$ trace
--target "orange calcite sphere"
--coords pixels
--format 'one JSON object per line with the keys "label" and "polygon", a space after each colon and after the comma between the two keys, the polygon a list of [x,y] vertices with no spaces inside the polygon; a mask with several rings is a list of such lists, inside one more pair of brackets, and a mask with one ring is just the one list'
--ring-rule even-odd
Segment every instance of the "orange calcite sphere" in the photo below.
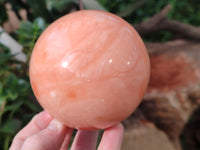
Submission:
{"label": "orange calcite sphere", "polygon": [[145,92],[149,80],[150,66],[147,52],[142,40],[138,34],[131,25],[119,17],[107,12],[92,10],[84,10],[69,14],[59,19],[53,23],[45,30],[36,43],[31,57],[30,66],[30,77],[32,88],[36,97],[43,108],[60,121],[72,128],[81,129],[103,129],[118,123],[128,117],[135,109],[139,104]]}

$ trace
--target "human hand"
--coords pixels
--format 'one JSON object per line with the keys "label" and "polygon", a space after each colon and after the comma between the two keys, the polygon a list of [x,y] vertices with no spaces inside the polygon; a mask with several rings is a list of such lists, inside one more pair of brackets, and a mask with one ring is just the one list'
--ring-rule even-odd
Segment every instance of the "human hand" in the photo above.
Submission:
{"label": "human hand", "polygon": [[[67,150],[69,145],[73,129],[67,127],[55,119],[46,112],[44,111],[35,116],[30,122],[27,126],[26,126],[16,135],[10,148],[10,150]],[[123,125],[119,124],[105,130],[103,134],[103,136],[99,145],[98,150],[120,150],[123,137],[124,130]],[[99,131],[94,131],[78,130],[71,147],[71,150],[95,150],[97,142],[98,132]]]}

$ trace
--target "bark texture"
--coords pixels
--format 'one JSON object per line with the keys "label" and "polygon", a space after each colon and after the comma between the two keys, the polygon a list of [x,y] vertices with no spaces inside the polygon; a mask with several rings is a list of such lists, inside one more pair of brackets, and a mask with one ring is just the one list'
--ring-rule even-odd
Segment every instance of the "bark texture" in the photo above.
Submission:
{"label": "bark texture", "polygon": [[183,38],[191,40],[199,41],[200,39],[200,28],[184,23],[175,20],[171,20],[166,17],[169,12],[171,8],[171,5],[167,5],[162,11],[156,14],[147,20],[139,24],[133,25],[134,27],[142,37],[155,32],[164,31],[168,31],[173,33],[177,36]]}
{"label": "bark texture", "polygon": [[[135,113],[124,122],[127,129],[131,127],[137,122],[150,122],[154,124],[158,130],[160,130],[164,132],[173,144],[176,150],[181,150],[180,140],[180,136],[190,117],[195,110],[199,107],[200,101],[200,47],[200,43],[195,42],[185,41],[180,40],[164,43],[147,43],[146,45],[149,52],[151,64],[151,75],[150,79],[149,86],[145,95],[143,101]],[[132,134],[129,130],[127,134]]]}

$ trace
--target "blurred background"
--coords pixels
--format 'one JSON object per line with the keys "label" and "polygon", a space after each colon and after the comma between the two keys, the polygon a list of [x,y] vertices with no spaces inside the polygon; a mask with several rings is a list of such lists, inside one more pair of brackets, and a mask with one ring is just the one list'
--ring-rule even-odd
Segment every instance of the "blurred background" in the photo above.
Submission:
{"label": "blurred background", "polygon": [[200,0],[111,0],[113,1],[105,0],[0,0],[0,150],[7,150],[14,136],[23,126],[27,124],[34,115],[42,110],[38,104],[34,96],[30,86],[28,71],[31,52],[38,37],[51,22],[68,13],[82,9],[97,9],[111,12],[125,19],[138,31],[145,43],[151,60],[151,77],[148,89],[141,104],[135,112],[128,118],[123,123],[125,127],[125,133],[122,150],[200,150],[200,110],[199,106],[200,102],[200,36]]}

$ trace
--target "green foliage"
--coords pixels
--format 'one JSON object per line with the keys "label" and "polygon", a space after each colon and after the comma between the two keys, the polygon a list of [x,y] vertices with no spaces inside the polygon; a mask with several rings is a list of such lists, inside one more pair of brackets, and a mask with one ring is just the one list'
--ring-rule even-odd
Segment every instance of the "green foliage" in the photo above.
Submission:
{"label": "green foliage", "polygon": [[34,17],[35,18],[39,16],[45,18],[49,21],[52,21],[52,19],[46,7],[46,1],[44,0],[27,0],[27,2],[28,6],[32,9],[32,13]]}
{"label": "green foliage", "polygon": [[86,9],[93,9],[97,10],[108,11],[96,0],[84,0],[83,3]]}
{"label": "green foliage", "polygon": [[[167,0],[163,1],[153,0],[149,0],[143,1],[145,2],[140,5],[137,4],[142,2],[142,0],[114,0],[110,1],[106,0],[97,0],[109,11],[115,13],[121,16],[130,23],[135,24],[141,23],[143,21],[147,19],[157,13],[161,11],[163,7],[164,7],[168,4],[171,4],[172,8],[172,9],[168,15],[168,18],[171,19],[179,20],[179,21],[199,26],[200,22],[200,9],[199,0]],[[167,32],[159,32],[161,33],[156,33],[149,35],[144,39],[147,41],[160,41],[162,42],[170,40],[173,36],[171,33]]]}
{"label": "green foliage", "polygon": [[9,147],[9,143],[12,137],[13,134],[14,135],[21,127],[21,121],[16,119],[9,119],[11,120],[7,120],[1,128],[0,131],[0,133],[8,135],[12,135],[11,136],[6,136],[4,145],[4,149],[7,149]]}
{"label": "green foliage", "polygon": [[199,3],[200,1],[198,0],[181,0],[183,1],[173,0],[173,1],[171,0],[171,1],[173,8],[169,17],[179,21],[195,25],[199,26],[200,22],[200,7]]}
{"label": "green foliage", "polygon": [[23,51],[27,56],[27,63],[29,62],[30,56],[35,43],[40,34],[44,31],[47,26],[47,25],[43,18],[39,17],[33,21],[33,23],[29,21],[22,21],[20,22],[20,26],[18,30],[16,32],[18,40],[19,43],[24,46],[24,50]]}
{"label": "green foliage", "polygon": [[138,7],[142,6],[147,0],[141,0],[130,4],[117,13],[116,14],[121,17],[125,17],[128,16],[138,9]]}
{"label": "green foliage", "polygon": [[18,30],[16,32],[18,36],[18,40],[20,44],[22,44],[25,48],[30,47],[32,49],[34,44],[36,40],[39,36],[44,30],[47,26],[43,18],[36,18],[33,22],[33,23],[29,21],[24,21],[20,22],[20,26]]}
{"label": "green foliage", "polygon": [[28,114],[30,115],[40,110],[40,107],[34,102],[30,100],[30,96],[34,99],[30,85],[30,84],[26,71],[28,70],[24,70],[25,64],[22,63],[17,61],[12,57],[15,56],[11,54],[8,48],[7,48],[1,44],[0,45],[0,136],[0,149],[1,149],[7,150],[10,143],[13,137],[18,130],[21,129],[23,124],[25,124],[25,120],[22,120],[22,116],[24,116]]}
{"label": "green foliage", "polygon": [[[18,130],[22,128],[30,119],[35,113],[40,111],[41,109],[38,104],[37,104],[32,92],[28,75],[28,61],[25,63],[14,60],[14,55],[11,54],[9,49],[0,43],[0,136],[0,149],[7,150],[11,141]],[[46,27],[47,25],[42,18],[37,18],[32,22],[28,21],[26,22],[22,21],[20,24],[20,28],[16,31],[16,37],[20,43],[24,46],[24,50],[25,54],[29,57],[35,42],[39,36]]]}
{"label": "green foliage", "polygon": [[[136,2],[137,4],[138,2],[141,3],[139,2],[144,0],[115,0],[111,1],[105,0],[98,0],[104,7],[105,5],[105,7],[109,12],[116,13],[120,13],[122,11],[126,11],[124,10],[129,11],[130,11],[131,8],[128,7],[133,7],[134,2],[137,6]],[[129,10],[126,9],[129,8]],[[131,5],[133,6],[130,6]],[[129,13],[128,14],[129,16]]]}
{"label": "green foliage", "polygon": [[69,10],[73,8],[72,6],[76,6],[74,7],[78,6],[78,0],[46,0],[46,3],[48,11],[52,12],[55,11],[60,12],[60,13],[64,11]]}
{"label": "green foliage", "polygon": [[7,21],[8,17],[6,11],[5,5],[3,3],[2,4],[0,0],[0,25],[4,23],[3,22]]}

